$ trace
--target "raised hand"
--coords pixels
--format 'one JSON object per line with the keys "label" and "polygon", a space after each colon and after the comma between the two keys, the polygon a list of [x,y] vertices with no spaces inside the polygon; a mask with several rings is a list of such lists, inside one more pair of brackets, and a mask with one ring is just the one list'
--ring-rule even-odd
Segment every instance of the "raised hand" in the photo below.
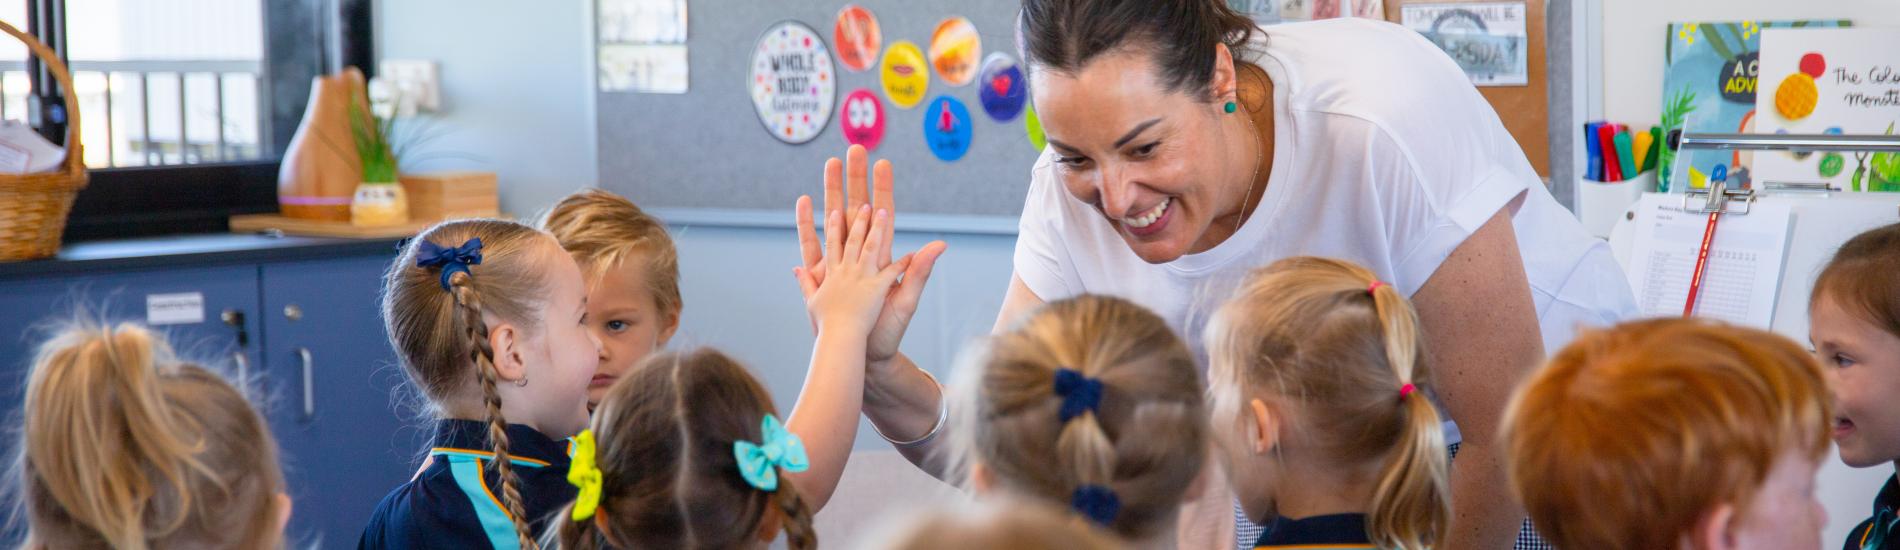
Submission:
{"label": "raised hand", "polygon": [[[888,160],[882,160],[871,166],[864,148],[854,145],[847,151],[846,160],[829,159],[825,168],[824,206],[827,218],[834,212],[853,212],[867,204],[888,214],[879,229],[881,237],[873,251],[879,268],[890,265],[895,214],[893,170]],[[915,313],[925,284],[937,260],[947,246],[941,241],[933,241],[910,255],[899,282],[892,287],[871,331],[867,344],[866,361],[877,366],[896,356],[902,336]],[[822,288],[829,272],[823,244],[816,231],[810,196],[801,196],[794,208],[803,262],[800,284],[809,305],[814,293],[805,285],[808,277],[812,288]],[[818,319],[813,316],[812,321],[816,331]],[[849,222],[843,230],[854,229]]]}
{"label": "raised hand", "polygon": [[827,241],[820,263],[827,276],[821,283],[811,269],[803,266],[794,268],[794,273],[806,298],[808,313],[817,331],[840,330],[866,334],[870,333],[889,297],[893,295],[899,277],[913,261],[908,256],[895,263],[879,266],[879,254],[888,254],[889,212],[881,210],[873,212],[869,205],[860,205],[847,229],[844,212],[834,211],[827,215],[825,233]]}

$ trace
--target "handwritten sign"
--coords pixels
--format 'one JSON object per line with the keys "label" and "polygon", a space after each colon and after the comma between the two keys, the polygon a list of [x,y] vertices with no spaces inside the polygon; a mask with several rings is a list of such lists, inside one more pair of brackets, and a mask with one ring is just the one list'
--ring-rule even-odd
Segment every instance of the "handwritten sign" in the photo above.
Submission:
{"label": "handwritten sign", "polygon": [[[1762,31],[1755,131],[1761,133],[1875,135],[1894,134],[1900,122],[1900,32],[1876,28],[1774,29]],[[1827,182],[1831,188],[1846,191],[1900,191],[1900,156],[1890,153],[1795,154],[1787,152],[1762,152],[1755,155],[1759,181],[1797,183]]]}
{"label": "handwritten sign", "polygon": [[1480,86],[1520,86],[1528,84],[1528,40],[1526,30],[1527,9],[1524,2],[1404,4],[1401,9],[1403,25],[1423,35],[1458,63],[1474,84]]}
{"label": "handwritten sign", "polygon": [[785,21],[775,25],[760,37],[754,52],[749,83],[754,104],[763,126],[776,138],[786,143],[799,144],[808,142],[818,136],[828,123],[836,100],[835,75],[830,54],[823,40],[809,27],[796,21]]}

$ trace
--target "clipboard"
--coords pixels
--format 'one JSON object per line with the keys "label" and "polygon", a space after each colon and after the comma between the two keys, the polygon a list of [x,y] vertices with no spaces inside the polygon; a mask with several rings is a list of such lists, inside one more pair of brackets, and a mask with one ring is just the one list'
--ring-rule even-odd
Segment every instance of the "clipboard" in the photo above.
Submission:
{"label": "clipboard", "polygon": [[[1693,314],[1772,330],[1799,341],[1807,337],[1807,294],[1814,275],[1842,242],[1863,231],[1900,220],[1900,193],[1835,193],[1795,183],[1767,182],[1762,190],[1729,189],[1723,186],[1677,194],[1644,194],[1610,232],[1612,249],[1624,267],[1643,313],[1648,316],[1681,316],[1686,308]],[[1669,148],[1696,149],[1814,151],[1829,150],[1900,151],[1900,136],[1689,134],[1671,130],[1665,143]],[[1692,276],[1701,280],[1697,304],[1688,309],[1687,292]],[[1695,274],[1704,236],[1709,242],[1703,273]],[[1718,211],[1716,232],[1708,236],[1708,218]]]}

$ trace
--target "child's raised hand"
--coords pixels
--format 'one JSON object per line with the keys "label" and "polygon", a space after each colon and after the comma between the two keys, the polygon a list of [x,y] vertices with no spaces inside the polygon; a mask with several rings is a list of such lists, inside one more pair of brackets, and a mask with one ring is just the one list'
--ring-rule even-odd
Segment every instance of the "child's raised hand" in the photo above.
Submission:
{"label": "child's raised hand", "polygon": [[[854,214],[852,222],[847,226],[843,210],[834,210],[826,217],[824,236],[826,241],[821,266],[817,268],[796,267],[794,271],[806,300],[808,311],[817,329],[845,330],[868,335],[900,275],[910,266],[912,259],[908,256],[880,268],[880,254],[888,254],[889,212],[880,208],[874,213],[869,205],[861,205]],[[812,271],[822,268],[822,280]]]}

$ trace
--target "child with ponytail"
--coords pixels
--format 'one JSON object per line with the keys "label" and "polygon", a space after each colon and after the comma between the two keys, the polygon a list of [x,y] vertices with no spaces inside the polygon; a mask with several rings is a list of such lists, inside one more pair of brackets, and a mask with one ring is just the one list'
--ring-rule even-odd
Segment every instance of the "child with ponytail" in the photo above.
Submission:
{"label": "child with ponytail", "polygon": [[586,328],[586,292],[579,267],[550,235],[520,224],[497,220],[464,220],[438,224],[410,241],[385,275],[383,316],[389,338],[409,379],[427,399],[436,417],[428,464],[414,479],[396,488],[378,505],[358,546],[362,548],[533,548],[534,536],[554,510],[572,500],[575,489],[565,481],[569,464],[567,438],[583,430],[588,420],[586,392],[601,355],[601,345]]}
{"label": "child with ponytail", "polygon": [[1226,476],[1248,518],[1267,527],[1256,548],[1373,548],[1415,550],[1433,547],[1444,539],[1451,511],[1446,450],[1440,415],[1427,397],[1430,386],[1414,310],[1400,292],[1360,266],[1337,260],[1296,256],[1251,273],[1232,299],[1215,313],[1205,335],[1210,362],[1212,418]]}
{"label": "child with ponytail", "polygon": [[261,417],[240,392],[211,371],[175,360],[164,341],[139,325],[76,325],[42,345],[27,383],[23,420],[24,442],[14,464],[28,521],[27,549],[110,548],[141,550],[150,548],[256,549],[280,546],[291,508],[276,459],[276,446]]}
{"label": "child with ponytail", "polygon": [[1187,348],[1160,317],[1126,300],[1103,296],[1086,295],[1045,304],[1012,329],[993,337],[953,390],[958,419],[963,465],[974,491],[1031,499],[1060,506],[1139,547],[1172,547],[1176,541],[1177,510],[1190,495],[1209,447],[1200,375]]}
{"label": "child with ponytail", "polygon": [[[807,379],[789,419],[781,424],[769,392],[736,361],[712,350],[656,354],[623,373],[600,400],[588,430],[577,436],[569,478],[579,494],[547,535],[549,546],[569,549],[620,548],[763,548],[783,532],[791,549],[806,550],[818,544],[811,516],[827,502],[842,474],[858,426],[862,400],[865,347],[873,323],[913,258],[909,255],[877,268],[888,247],[889,212],[862,207],[847,231],[842,212],[832,212],[826,221],[825,276],[821,282],[801,268],[797,273],[818,331]],[[923,277],[897,289],[921,293]]]}

